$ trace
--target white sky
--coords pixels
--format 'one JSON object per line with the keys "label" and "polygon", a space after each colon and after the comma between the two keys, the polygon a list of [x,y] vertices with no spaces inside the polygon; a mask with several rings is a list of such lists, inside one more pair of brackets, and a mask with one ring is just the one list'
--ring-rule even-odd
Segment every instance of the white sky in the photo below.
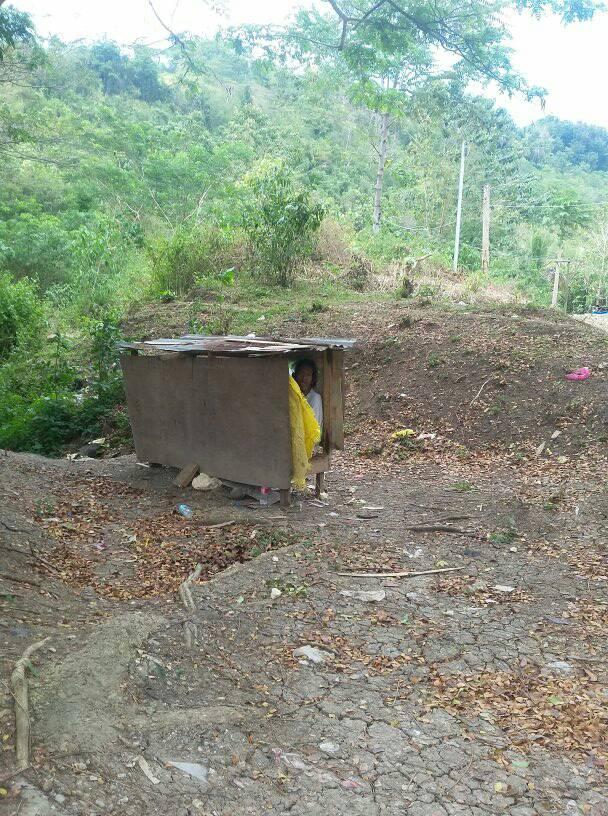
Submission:
{"label": "white sky", "polygon": [[[553,114],[564,119],[583,121],[608,127],[608,96],[606,92],[608,73],[608,14],[603,14],[588,22],[563,26],[556,16],[535,20],[528,16],[517,16],[512,23],[514,59],[515,66],[531,84],[545,87],[549,92],[544,112],[537,102],[533,105],[522,101],[501,99],[519,124],[525,124],[544,115]],[[32,14],[39,33],[44,36],[56,35],[67,41],[81,39],[92,40],[106,37],[125,44],[138,40],[151,44],[159,44],[164,40],[165,32],[154,16],[146,0],[105,0],[95,3],[78,0],[12,0],[13,5]],[[203,36],[211,36],[219,26],[244,23],[282,23],[298,6],[307,5],[306,0],[220,0],[154,0],[154,5],[161,17],[176,31],[187,31]]]}

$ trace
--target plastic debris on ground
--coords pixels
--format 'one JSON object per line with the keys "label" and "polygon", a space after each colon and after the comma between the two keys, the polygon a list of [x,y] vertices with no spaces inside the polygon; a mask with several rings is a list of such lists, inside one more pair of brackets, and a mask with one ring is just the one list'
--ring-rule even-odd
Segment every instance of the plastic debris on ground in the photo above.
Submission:
{"label": "plastic debris on ground", "polygon": [[591,374],[591,370],[587,367],[580,367],[565,375],[565,378],[570,381],[580,381],[585,380],[589,378]]}

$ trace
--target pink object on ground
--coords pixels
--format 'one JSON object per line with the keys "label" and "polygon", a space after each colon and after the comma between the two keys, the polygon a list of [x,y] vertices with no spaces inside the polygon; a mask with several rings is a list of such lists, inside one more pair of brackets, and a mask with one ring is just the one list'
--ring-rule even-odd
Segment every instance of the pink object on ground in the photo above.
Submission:
{"label": "pink object on ground", "polygon": [[581,367],[565,375],[566,379],[572,381],[576,381],[585,380],[591,376],[591,370],[587,367]]}

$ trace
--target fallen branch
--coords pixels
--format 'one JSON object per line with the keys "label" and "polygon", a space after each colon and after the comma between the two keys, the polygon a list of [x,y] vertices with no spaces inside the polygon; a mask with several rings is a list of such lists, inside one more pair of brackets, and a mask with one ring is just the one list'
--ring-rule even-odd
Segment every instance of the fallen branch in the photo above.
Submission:
{"label": "fallen branch", "polygon": [[12,692],[15,702],[16,744],[17,765],[19,770],[25,769],[29,764],[30,736],[30,725],[28,695],[28,683],[26,673],[30,658],[33,654],[47,643],[50,637],[48,637],[31,645],[24,651],[21,657],[15,664],[11,677]]}
{"label": "fallen branch", "polygon": [[406,571],[402,572],[384,573],[368,573],[340,572],[336,574],[345,577],[376,578],[387,578],[410,577],[422,576],[455,571],[466,569],[463,565],[462,567],[452,567],[413,572]]}
{"label": "fallen branch", "polygon": [[469,531],[447,525],[419,525],[406,527],[407,531],[418,532],[444,532],[461,535],[466,535]]}
{"label": "fallen branch", "polygon": [[236,523],[236,520],[231,520],[229,521],[228,521],[211,525],[207,525],[203,528],[208,530],[221,528],[223,527],[230,526]]}
{"label": "fallen branch", "polygon": [[48,561],[44,558],[36,553],[33,548],[33,545],[30,544],[30,549],[32,558],[39,562],[57,575],[61,575],[61,571]]}
{"label": "fallen branch", "polygon": [[15,768],[10,772],[4,775],[0,776],[0,785],[5,785],[3,784],[9,781],[18,774],[27,769],[30,765],[20,768]]}
{"label": "fallen branch", "polygon": [[488,383],[492,378],[494,374],[492,374],[484,381],[479,390],[469,405],[469,407],[473,407],[472,406],[477,400],[480,397],[483,390]]}

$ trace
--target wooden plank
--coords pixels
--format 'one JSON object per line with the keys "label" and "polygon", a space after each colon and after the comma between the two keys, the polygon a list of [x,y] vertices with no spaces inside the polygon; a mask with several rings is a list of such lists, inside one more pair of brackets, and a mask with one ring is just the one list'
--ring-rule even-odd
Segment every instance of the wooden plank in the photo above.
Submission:
{"label": "wooden plank", "polygon": [[284,489],[289,489],[291,477],[291,445],[288,404],[288,363],[283,357],[175,357],[169,360],[146,356],[133,357],[125,355],[121,357],[128,405],[138,459],[181,468],[196,461],[204,473],[240,483]]}
{"label": "wooden plank", "polygon": [[194,463],[184,466],[173,482],[178,488],[184,488],[191,484],[192,480],[197,476],[200,470],[199,465]]}
{"label": "wooden plank", "polygon": [[329,389],[330,394],[329,403],[330,428],[329,443],[329,449],[344,450],[344,420],[343,393],[343,351],[339,349],[333,349],[327,352],[328,359]]}
{"label": "wooden plank", "polygon": [[327,350],[318,356],[317,361],[320,367],[320,375],[322,379],[320,392],[322,397],[323,407],[323,428],[321,441],[325,454],[328,455],[331,449],[332,425],[331,400],[332,393],[331,384],[331,375],[329,359],[331,351]]}
{"label": "wooden plank", "polygon": [[319,473],[328,471],[330,468],[330,456],[326,454],[317,454],[311,459],[310,464],[309,474],[314,475]]}

